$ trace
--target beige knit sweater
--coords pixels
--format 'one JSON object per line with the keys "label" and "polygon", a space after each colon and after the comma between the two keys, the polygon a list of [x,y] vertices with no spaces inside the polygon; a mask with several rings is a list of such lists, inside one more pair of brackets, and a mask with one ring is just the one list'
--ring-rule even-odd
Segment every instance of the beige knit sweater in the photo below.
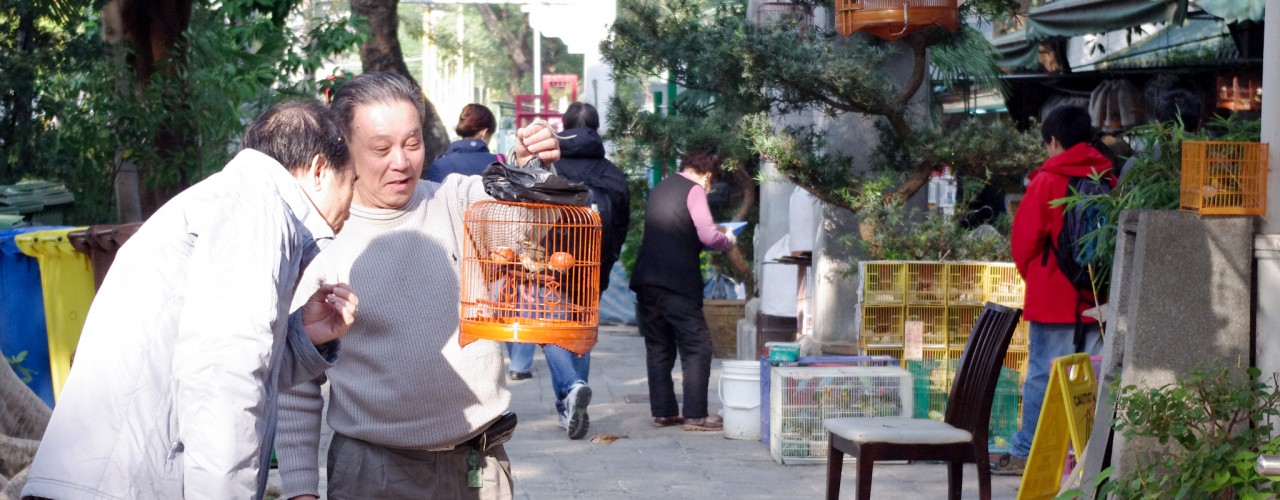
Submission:
{"label": "beige knit sweater", "polygon": [[[372,209],[352,205],[351,217],[339,235],[308,268],[298,288],[295,301],[304,301],[320,282],[349,282],[360,297],[361,307],[355,323],[341,341],[337,364],[326,373],[330,386],[328,423],[337,433],[385,446],[410,449],[431,449],[460,444],[508,409],[511,396],[503,376],[503,359],[499,342],[480,340],[461,348],[458,344],[459,308],[459,262],[462,256],[463,214],[472,201],[491,199],[484,192],[480,177],[453,175],[440,184],[421,181],[411,202],[402,210]],[[280,393],[280,415],[276,445],[285,497],[318,492],[318,454],[322,401],[320,389],[322,378]]]}

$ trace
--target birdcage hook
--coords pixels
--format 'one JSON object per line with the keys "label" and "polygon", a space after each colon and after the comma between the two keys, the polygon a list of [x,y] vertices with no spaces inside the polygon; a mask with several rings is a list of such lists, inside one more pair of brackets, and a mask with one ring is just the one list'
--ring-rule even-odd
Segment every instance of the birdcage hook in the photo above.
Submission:
{"label": "birdcage hook", "polygon": [[905,34],[908,30],[910,26],[909,19],[909,2],[906,0],[904,0],[903,5],[903,10],[904,24],[902,30],[898,32],[891,35],[895,37]]}

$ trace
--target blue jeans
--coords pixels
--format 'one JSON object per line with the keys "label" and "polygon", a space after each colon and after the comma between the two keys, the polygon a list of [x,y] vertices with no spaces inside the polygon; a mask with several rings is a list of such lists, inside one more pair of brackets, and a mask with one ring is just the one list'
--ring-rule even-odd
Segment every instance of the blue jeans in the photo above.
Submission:
{"label": "blue jeans", "polygon": [[[1024,458],[1028,456],[1036,430],[1053,360],[1059,357],[1077,353],[1074,341],[1075,324],[1057,324],[1030,322],[1029,337],[1029,355],[1026,379],[1022,387],[1023,408],[1020,429],[1012,436],[1010,455]],[[1101,352],[1102,340],[1098,324],[1087,324],[1085,330],[1084,351],[1095,357]]]}
{"label": "blue jeans", "polygon": [[[563,401],[574,384],[580,381],[586,384],[588,380],[590,361],[590,350],[581,356],[552,344],[545,344],[543,348],[543,354],[551,374],[552,384],[556,397],[556,408],[559,413],[563,413],[565,409]],[[524,343],[507,343],[511,371],[527,372],[531,370],[536,345]]]}

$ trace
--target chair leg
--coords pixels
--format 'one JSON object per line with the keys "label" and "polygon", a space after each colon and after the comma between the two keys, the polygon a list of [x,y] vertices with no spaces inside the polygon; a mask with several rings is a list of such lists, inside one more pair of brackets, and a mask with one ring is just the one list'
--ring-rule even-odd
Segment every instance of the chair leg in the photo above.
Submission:
{"label": "chair leg", "polygon": [[980,450],[983,452],[977,456],[975,460],[979,485],[980,500],[990,500],[991,496],[991,481],[990,464],[985,450]]}
{"label": "chair leg", "polygon": [[835,446],[834,439],[829,438],[828,456],[827,467],[827,500],[838,500],[841,483],[844,453]]}
{"label": "chair leg", "polygon": [[875,451],[863,449],[857,456],[857,472],[856,476],[857,488],[857,494],[856,498],[859,500],[871,500],[872,470],[876,453]]}
{"label": "chair leg", "polygon": [[957,461],[950,461],[948,464],[948,497],[952,500],[960,500],[962,487],[963,473],[963,462]]}

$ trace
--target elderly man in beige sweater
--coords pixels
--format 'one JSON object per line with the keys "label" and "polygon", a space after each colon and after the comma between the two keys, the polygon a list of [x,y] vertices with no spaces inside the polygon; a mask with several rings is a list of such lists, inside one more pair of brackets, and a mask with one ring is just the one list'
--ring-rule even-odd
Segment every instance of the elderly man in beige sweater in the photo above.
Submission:
{"label": "elderly man in beige sweater", "polygon": [[[342,362],[326,373],[330,388],[328,423],[335,430],[328,457],[328,498],[513,498],[510,463],[502,446],[480,447],[471,442],[507,413],[511,396],[504,379],[501,344],[486,340],[459,347],[459,266],[464,212],[474,201],[489,200],[479,176],[450,176],[441,183],[419,181],[424,161],[421,126],[424,103],[419,89],[402,76],[369,72],[340,87],[331,106],[345,124],[358,176],[351,216],[344,231],[308,271],[297,297],[307,296],[306,285],[340,277],[362,291],[361,317],[343,342]],[[278,454],[285,498],[317,497],[322,377],[282,394]],[[548,128],[538,127],[518,131],[517,159],[526,161],[536,154],[547,164],[560,158],[557,139]]]}

